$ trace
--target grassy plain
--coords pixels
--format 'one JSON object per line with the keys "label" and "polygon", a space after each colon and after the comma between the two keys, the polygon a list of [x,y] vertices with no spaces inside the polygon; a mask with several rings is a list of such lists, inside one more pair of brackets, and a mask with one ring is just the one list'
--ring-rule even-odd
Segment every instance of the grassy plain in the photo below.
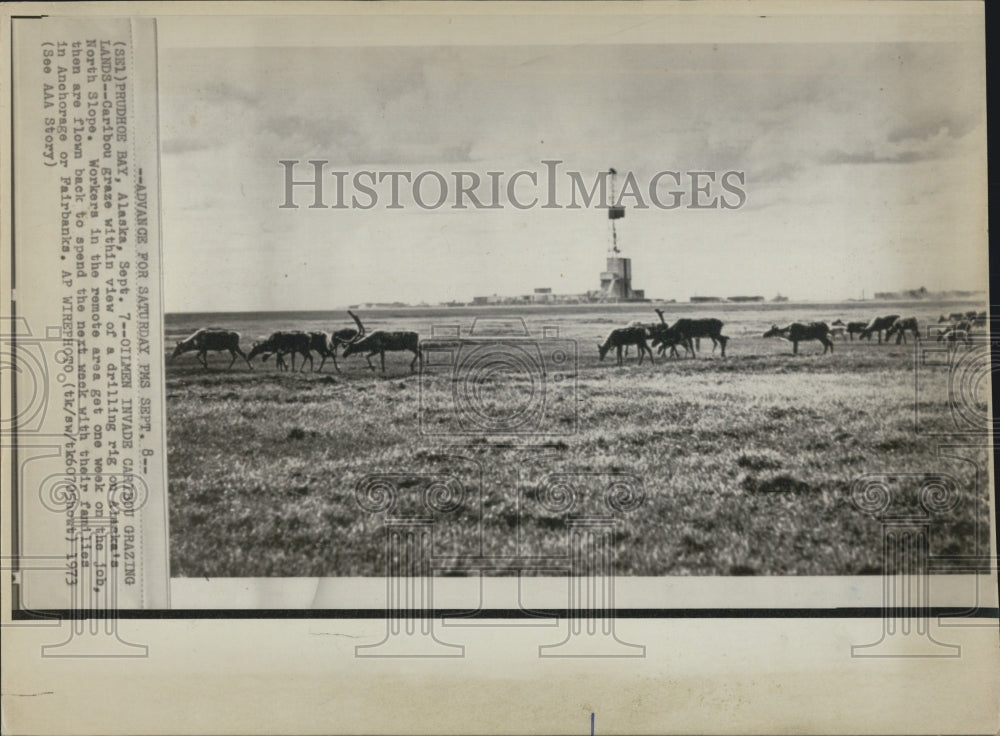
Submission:
{"label": "grassy plain", "polygon": [[[990,385],[974,375],[966,400],[950,392],[947,360],[930,366],[915,359],[915,346],[837,340],[835,353],[823,356],[820,343],[803,343],[796,358],[789,343],[759,337],[774,322],[866,319],[876,314],[899,313],[932,324],[940,313],[977,308],[975,304],[666,305],[667,317],[717,316],[731,339],[725,360],[704,343],[697,359],[660,359],[638,365],[633,350],[623,367],[616,367],[613,354],[600,363],[595,345],[610,329],[635,319],[656,320],[650,305],[574,308],[362,311],[367,328],[413,329],[429,337],[434,326],[458,324],[464,337],[475,318],[523,318],[547,366],[545,382],[522,371],[455,383],[453,365],[428,365],[422,375],[409,373],[409,355],[389,355],[386,376],[370,372],[361,356],[339,361],[342,373],[278,373],[271,362],[224,371],[229,356],[210,355],[211,369],[205,372],[190,354],[167,365],[171,569],[174,576],[333,576],[382,574],[384,568],[383,515],[363,512],[354,491],[370,474],[390,475],[402,495],[420,495],[442,474],[458,478],[466,490],[462,504],[440,517],[434,544],[437,557],[559,555],[566,551],[566,513],[553,513],[539,502],[564,490],[567,477],[581,495],[573,513],[595,510],[610,479],[626,474],[644,502],[621,516],[615,535],[617,573],[628,575],[870,575],[881,571],[881,529],[877,520],[852,503],[851,486],[866,475],[891,474],[888,486],[912,507],[923,473],[945,473],[955,484],[957,503],[933,516],[931,543],[933,554],[971,554],[988,542],[988,458],[985,450],[963,450],[971,461],[946,456],[935,433],[963,428],[952,407],[959,399],[978,412]],[[167,318],[167,347],[199,327],[216,324],[240,331],[245,348],[274,329],[333,329],[351,325],[346,314],[172,315]],[[455,396],[497,413],[532,404],[544,384],[546,435],[438,434],[456,426]],[[544,326],[558,326],[560,340],[578,350],[554,372]]]}

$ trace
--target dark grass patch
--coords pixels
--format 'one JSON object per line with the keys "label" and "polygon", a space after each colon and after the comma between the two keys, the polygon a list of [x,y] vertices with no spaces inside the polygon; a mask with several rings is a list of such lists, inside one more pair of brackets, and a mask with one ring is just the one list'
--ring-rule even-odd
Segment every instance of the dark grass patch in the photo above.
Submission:
{"label": "dark grass patch", "polygon": [[749,453],[751,454],[743,453],[737,459],[737,465],[742,468],[745,468],[757,471],[779,469],[782,465],[782,461],[777,457],[773,455],[757,454]]}
{"label": "dark grass patch", "polygon": [[766,478],[758,478],[753,475],[746,475],[740,483],[740,487],[748,493],[804,493],[812,490],[812,486],[787,474],[780,474]]}

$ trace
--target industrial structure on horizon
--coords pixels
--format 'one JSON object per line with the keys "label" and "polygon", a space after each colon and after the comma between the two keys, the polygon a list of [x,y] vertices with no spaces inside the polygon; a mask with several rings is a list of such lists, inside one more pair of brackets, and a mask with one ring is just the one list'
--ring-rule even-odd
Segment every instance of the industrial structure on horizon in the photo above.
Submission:
{"label": "industrial structure on horizon", "polygon": [[606,257],[606,269],[599,274],[599,288],[582,294],[559,295],[552,293],[552,289],[547,287],[536,288],[532,294],[513,297],[489,296],[475,296],[472,305],[513,304],[588,303],[599,302],[640,302],[651,301],[645,298],[644,290],[632,288],[632,266],[631,259],[620,255],[621,251],[618,246],[617,221],[625,217],[625,208],[615,204],[615,180],[616,170],[612,167],[609,171],[611,178],[611,204],[608,208],[608,219],[611,224],[611,238]]}

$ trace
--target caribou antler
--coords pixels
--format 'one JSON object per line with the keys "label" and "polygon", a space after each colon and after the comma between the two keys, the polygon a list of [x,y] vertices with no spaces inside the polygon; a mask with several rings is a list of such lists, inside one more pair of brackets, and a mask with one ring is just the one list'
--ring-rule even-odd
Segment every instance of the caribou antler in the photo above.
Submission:
{"label": "caribou antler", "polygon": [[350,342],[356,342],[365,337],[366,331],[361,321],[358,316],[353,313],[353,312],[349,310],[346,312],[350,315],[357,325],[358,329],[358,335]]}
{"label": "caribou antler", "polygon": [[664,317],[663,310],[657,308],[653,310],[657,313],[661,322],[664,326],[667,326],[667,323]]}

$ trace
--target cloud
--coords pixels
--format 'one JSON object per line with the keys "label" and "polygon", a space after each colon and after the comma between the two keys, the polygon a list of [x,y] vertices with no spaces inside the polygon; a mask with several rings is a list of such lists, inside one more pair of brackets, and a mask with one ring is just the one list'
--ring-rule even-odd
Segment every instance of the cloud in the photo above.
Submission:
{"label": "cloud", "polygon": [[976,127],[977,121],[975,116],[971,115],[959,116],[947,115],[941,116],[939,115],[926,120],[912,120],[889,131],[886,139],[892,143],[922,141],[935,138],[941,135],[956,139],[964,137]]}
{"label": "cloud", "polygon": [[775,183],[789,180],[795,177],[804,167],[801,163],[789,161],[773,161],[768,165],[755,169],[750,173],[748,173],[748,179],[751,179],[753,183]]}
{"label": "cloud", "polygon": [[888,153],[878,153],[872,150],[868,150],[856,152],[848,152],[839,150],[825,152],[818,161],[825,164],[854,164],[858,165],[873,164],[906,164],[942,158],[942,153],[934,150],[919,151],[915,150],[907,150]]}
{"label": "cloud", "polygon": [[261,92],[242,88],[234,84],[223,81],[214,81],[206,84],[199,91],[202,96],[210,98],[217,103],[235,102],[248,106],[255,106],[261,103]]}

